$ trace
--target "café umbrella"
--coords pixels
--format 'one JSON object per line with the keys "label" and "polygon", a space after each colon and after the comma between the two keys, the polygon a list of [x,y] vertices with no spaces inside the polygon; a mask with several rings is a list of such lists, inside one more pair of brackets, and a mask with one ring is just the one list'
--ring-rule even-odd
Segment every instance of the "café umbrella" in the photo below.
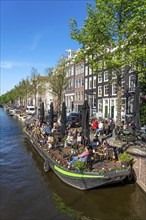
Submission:
{"label": "caf\u00e9 umbrella", "polygon": [[82,126],[83,136],[84,144],[88,144],[90,142],[90,138],[89,123],[89,107],[88,102],[89,101],[85,100],[82,107]]}
{"label": "caf\u00e9 umbrella", "polygon": [[61,132],[63,136],[65,135],[66,127],[66,107],[65,102],[63,102],[62,107],[61,120]]}
{"label": "caf\u00e9 umbrella", "polygon": [[54,117],[54,109],[53,102],[51,102],[50,105],[50,109],[49,118],[49,122],[51,126],[52,127],[53,127]]}
{"label": "caf\u00e9 umbrella", "polygon": [[41,125],[44,120],[44,114],[45,116],[44,109],[44,102],[41,102],[40,105],[40,119]]}

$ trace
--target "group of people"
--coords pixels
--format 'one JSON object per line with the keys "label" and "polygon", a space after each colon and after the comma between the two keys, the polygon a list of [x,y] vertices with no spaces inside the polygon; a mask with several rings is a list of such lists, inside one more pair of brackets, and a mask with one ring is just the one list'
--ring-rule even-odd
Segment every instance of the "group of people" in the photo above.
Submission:
{"label": "group of people", "polygon": [[[73,128],[69,130],[67,130],[65,136],[63,137],[61,133],[61,124],[57,122],[53,124],[53,128],[48,122],[44,122],[40,124],[39,120],[37,120],[32,123],[26,125],[26,129],[30,136],[36,140],[40,145],[45,147],[49,150],[51,148],[55,147],[59,141],[63,141],[63,147],[72,148],[73,148],[78,151],[81,147],[84,147],[84,151],[76,156],[75,155],[69,163],[69,165],[73,165],[76,160],[80,160],[86,163],[88,156],[93,149],[101,145],[103,145],[105,150],[105,155],[106,153],[106,149],[109,147],[107,141],[100,143],[97,133],[98,135],[99,130],[104,128],[103,125],[103,120],[99,121],[98,126],[95,127],[94,125],[96,121],[94,119],[92,122],[92,126],[94,130],[96,128],[96,134],[93,140],[91,141],[86,145],[84,143],[84,136],[82,130],[82,128]],[[56,134],[59,134],[57,138],[56,139]]]}
{"label": "group of people", "polygon": [[93,118],[91,121],[91,126],[94,132],[95,132],[95,136],[97,134],[102,134],[100,133],[108,135],[110,132],[111,134],[115,126],[115,124],[112,119],[106,120],[101,119],[101,120],[98,121],[97,119]]}

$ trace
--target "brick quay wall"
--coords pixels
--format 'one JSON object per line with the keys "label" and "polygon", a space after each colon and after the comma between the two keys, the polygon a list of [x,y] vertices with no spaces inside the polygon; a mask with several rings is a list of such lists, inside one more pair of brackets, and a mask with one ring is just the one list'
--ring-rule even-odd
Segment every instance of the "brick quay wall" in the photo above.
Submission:
{"label": "brick quay wall", "polygon": [[129,147],[127,150],[128,154],[129,153],[133,156],[134,162],[133,167],[136,177],[136,183],[141,187],[144,192],[146,192],[146,148],[142,148],[138,146],[132,146],[134,147]]}

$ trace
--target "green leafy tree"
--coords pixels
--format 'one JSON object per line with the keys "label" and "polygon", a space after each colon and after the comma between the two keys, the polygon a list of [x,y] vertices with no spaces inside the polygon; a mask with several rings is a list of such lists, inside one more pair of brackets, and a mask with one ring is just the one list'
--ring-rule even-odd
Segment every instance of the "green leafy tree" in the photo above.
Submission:
{"label": "green leafy tree", "polygon": [[[136,74],[143,73],[146,71],[144,64],[146,62],[145,58],[146,50],[145,40],[146,32],[146,14],[145,12],[146,4],[145,0],[110,0],[112,1],[104,0],[95,0],[95,5],[87,4],[87,11],[88,15],[84,22],[83,26],[79,28],[77,22],[73,19],[70,20],[70,34],[73,39],[78,41],[82,46],[81,50],[78,56],[78,59],[86,58],[88,61],[90,66],[93,70],[93,72],[98,74],[101,70],[102,71],[108,70],[109,76],[109,80],[110,78],[112,83],[113,73],[116,74],[116,82],[118,89],[117,96],[117,124],[121,123],[121,82],[124,76],[132,71]],[[123,74],[120,72],[123,67],[127,66],[126,72]]]}
{"label": "green leafy tree", "polygon": [[146,125],[146,73],[144,74],[140,74],[139,77],[139,83],[141,92],[140,105],[140,116],[141,124],[142,126]]}
{"label": "green leafy tree", "polygon": [[63,93],[67,87],[69,82],[69,78],[66,77],[67,70],[68,66],[68,63],[65,57],[63,57],[59,60],[58,64],[55,69],[53,69],[50,73],[49,71],[48,80],[49,85],[48,88],[51,94],[57,97],[58,103],[58,111],[60,114],[61,108],[61,104],[63,100]]}
{"label": "green leafy tree", "polygon": [[31,74],[30,85],[30,89],[29,87],[30,96],[31,94],[34,98],[35,102],[35,109],[37,106],[36,107],[37,100],[37,94],[43,94],[46,90],[46,83],[45,85],[47,77],[42,77],[35,68],[32,68]]}

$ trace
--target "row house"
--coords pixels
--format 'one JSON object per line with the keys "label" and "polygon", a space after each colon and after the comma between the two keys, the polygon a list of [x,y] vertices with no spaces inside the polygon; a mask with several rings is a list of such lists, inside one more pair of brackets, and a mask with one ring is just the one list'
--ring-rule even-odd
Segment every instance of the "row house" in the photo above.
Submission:
{"label": "row house", "polygon": [[69,82],[68,81],[68,86],[64,94],[64,99],[66,104],[67,110],[67,112],[70,112],[74,110],[74,82],[75,84],[74,73],[75,68],[74,61],[74,53],[73,55],[71,50],[69,50],[69,54],[67,58],[69,62],[68,64],[66,76],[68,78]]}
{"label": "row house", "polygon": [[[85,89],[84,91],[85,95],[85,99],[87,99],[90,107],[90,116],[95,116],[98,118],[112,118],[116,121],[117,111],[117,87],[116,76],[115,72],[112,72],[112,83],[109,79],[109,74],[108,70],[102,71],[101,71],[97,74],[92,72],[92,69],[87,65],[89,64],[85,63]],[[133,107],[136,81],[135,75],[129,74],[130,75],[125,74],[126,70],[126,66],[125,68],[121,69],[122,80],[121,85],[121,93],[122,97],[121,104],[121,116],[124,120],[126,114],[132,115],[134,111]]]}
{"label": "row house", "polygon": [[[89,67],[88,62],[84,62],[76,63],[74,61],[74,57],[72,57],[70,53],[70,57],[72,60],[67,76],[70,78],[69,86],[65,92],[65,100],[68,112],[73,111],[82,112],[82,107],[84,100],[88,100],[89,105],[90,109],[90,117],[105,118],[112,118],[116,121],[117,111],[117,90],[116,75],[114,71],[112,74],[112,83],[109,79],[109,75],[108,70],[101,71],[97,74],[93,72],[91,68]],[[134,99],[134,95],[136,80],[135,76],[130,73],[129,76],[126,73],[125,75],[126,67],[120,70],[123,77],[121,86],[122,90],[121,117],[122,116],[124,120],[125,114],[132,114],[134,111],[133,107]]]}
{"label": "row house", "polygon": [[67,113],[71,112],[72,111],[80,112],[82,111],[82,107],[84,100],[84,62],[75,63],[75,58],[77,51],[68,50],[68,55],[67,60],[68,58],[69,63],[66,76],[67,76],[69,80],[69,84],[65,92],[65,101],[67,108]]}

